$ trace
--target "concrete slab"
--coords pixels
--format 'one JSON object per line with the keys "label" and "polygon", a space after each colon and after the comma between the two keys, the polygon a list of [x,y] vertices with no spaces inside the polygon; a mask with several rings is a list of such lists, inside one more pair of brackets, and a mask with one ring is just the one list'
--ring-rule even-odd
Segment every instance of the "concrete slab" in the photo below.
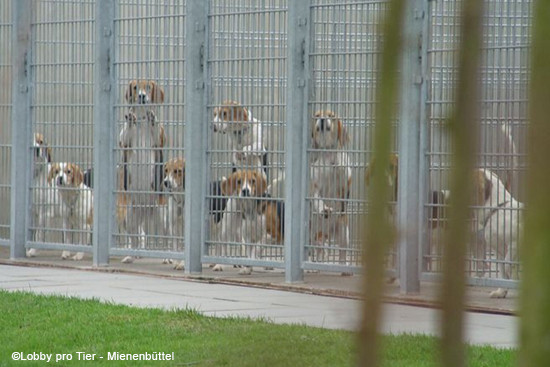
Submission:
{"label": "concrete slab", "polygon": [[[169,278],[146,275],[111,273],[47,267],[43,268],[7,265],[0,265],[0,288],[12,291],[29,291],[37,293],[99,299],[103,301],[140,307],[150,307],[168,309],[177,309],[191,308],[210,316],[223,317],[236,316],[267,319],[277,323],[293,323],[335,329],[356,330],[360,323],[359,309],[361,305],[360,301],[348,298],[332,297],[235,285],[219,284],[179,278]],[[486,344],[508,348],[517,346],[518,319],[514,316],[494,315],[468,312],[466,318],[465,328],[467,342],[474,344]],[[438,327],[439,311],[435,309],[394,304],[385,304],[382,331],[389,334],[414,333],[438,335]]]}

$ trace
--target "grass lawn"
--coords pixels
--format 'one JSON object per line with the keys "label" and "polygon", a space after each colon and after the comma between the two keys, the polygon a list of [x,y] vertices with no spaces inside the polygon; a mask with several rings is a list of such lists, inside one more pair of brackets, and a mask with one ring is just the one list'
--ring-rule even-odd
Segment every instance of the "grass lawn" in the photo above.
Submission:
{"label": "grass lawn", "polygon": [[[252,366],[354,366],[355,335],[350,332],[328,330],[296,325],[276,325],[268,321],[257,321],[235,318],[220,319],[203,316],[192,310],[166,311],[154,309],[142,309],[103,303],[93,300],[85,300],[0,291],[0,366],[44,366],[45,362],[13,361],[11,355],[15,352],[52,354],[50,365],[67,366]],[[409,335],[384,337],[384,366],[436,366],[436,338]],[[484,347],[469,347],[469,366],[510,366],[514,364],[515,352]],[[175,361],[107,361],[109,352],[130,353],[174,352]],[[78,360],[78,351],[96,355],[94,361]],[[73,360],[55,363],[56,354],[71,354]]]}

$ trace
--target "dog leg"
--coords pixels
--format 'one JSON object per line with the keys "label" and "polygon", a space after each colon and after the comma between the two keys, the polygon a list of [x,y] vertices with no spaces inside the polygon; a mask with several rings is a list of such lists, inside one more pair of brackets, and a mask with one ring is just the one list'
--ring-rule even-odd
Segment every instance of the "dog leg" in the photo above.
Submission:
{"label": "dog leg", "polygon": [[74,255],[72,259],[75,261],[79,261],[83,260],[84,256],[84,253],[82,252],[77,252],[75,256]]}

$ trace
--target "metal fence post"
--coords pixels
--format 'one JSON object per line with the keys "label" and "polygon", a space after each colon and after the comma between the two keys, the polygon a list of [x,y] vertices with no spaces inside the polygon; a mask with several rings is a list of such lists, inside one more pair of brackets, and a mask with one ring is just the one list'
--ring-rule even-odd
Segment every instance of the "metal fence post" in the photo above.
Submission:
{"label": "metal fence post", "polygon": [[186,34],[185,67],[186,84],[185,89],[185,119],[186,123],[184,141],[186,160],[185,224],[184,228],[185,248],[185,273],[197,273],[202,271],[201,256],[205,238],[205,217],[204,213],[206,196],[207,138],[206,129],[208,125],[206,92],[207,72],[207,32],[209,1],[199,0],[188,0],[186,7],[186,19],[185,30]]}
{"label": "metal fence post", "polygon": [[302,266],[303,254],[309,226],[306,208],[307,186],[309,171],[307,160],[308,100],[309,55],[310,17],[310,1],[290,1],[288,12],[288,80],[286,118],[286,154],[285,163],[286,167],[285,176],[285,225],[286,231],[284,240],[285,250],[285,281],[290,282],[296,282],[303,281],[303,271]]}
{"label": "metal fence post", "polygon": [[402,66],[402,76],[400,118],[399,131],[399,161],[398,212],[398,226],[401,236],[399,240],[399,273],[401,292],[406,293],[420,292],[420,242],[422,231],[425,226],[425,217],[423,207],[425,200],[425,192],[424,187],[426,166],[422,161],[424,157],[421,142],[426,140],[421,138],[422,126],[425,120],[425,80],[423,70],[425,63],[425,49],[428,45],[423,42],[425,20],[428,16],[427,0],[417,0],[407,2],[405,14]]}
{"label": "metal fence post", "polygon": [[100,266],[108,264],[109,258],[109,251],[112,239],[112,224],[114,219],[113,210],[114,167],[113,150],[113,131],[114,121],[112,99],[112,90],[115,84],[112,65],[113,55],[113,26],[115,3],[110,0],[97,0],[95,11],[96,30],[95,37],[94,81],[94,147],[93,151],[94,163],[94,207],[93,230],[93,266]]}
{"label": "metal fence post", "polygon": [[30,73],[31,53],[31,26],[34,4],[33,0],[24,0],[12,2],[12,20],[13,24],[12,39],[12,65],[13,69],[12,90],[13,101],[12,114],[12,121],[11,204],[10,259],[25,257],[25,245],[28,239],[29,213],[31,202],[29,186],[31,181],[32,158],[29,146],[32,140],[32,129],[30,107],[31,103],[31,77]]}

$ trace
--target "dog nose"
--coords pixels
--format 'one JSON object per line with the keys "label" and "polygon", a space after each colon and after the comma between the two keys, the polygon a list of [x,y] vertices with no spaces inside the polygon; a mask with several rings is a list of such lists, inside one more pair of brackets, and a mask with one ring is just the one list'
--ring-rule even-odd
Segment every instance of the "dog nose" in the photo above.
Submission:
{"label": "dog nose", "polygon": [[322,118],[319,120],[320,130],[323,131],[324,131],[326,126],[326,119]]}
{"label": "dog nose", "polygon": [[34,149],[35,155],[35,157],[40,157],[40,149],[39,147],[35,147]]}
{"label": "dog nose", "polygon": [[58,186],[64,185],[63,184],[63,178],[62,176],[58,176],[56,182]]}
{"label": "dog nose", "polygon": [[163,183],[165,188],[170,189],[170,185],[171,186],[169,181],[166,179],[162,181],[164,182]]}
{"label": "dog nose", "polygon": [[141,92],[138,96],[138,103],[141,104],[146,104],[147,100],[147,98],[146,94],[142,93]]}
{"label": "dog nose", "polygon": [[243,189],[241,192],[241,196],[244,197],[248,197],[252,196],[250,194],[250,190],[247,188]]}

